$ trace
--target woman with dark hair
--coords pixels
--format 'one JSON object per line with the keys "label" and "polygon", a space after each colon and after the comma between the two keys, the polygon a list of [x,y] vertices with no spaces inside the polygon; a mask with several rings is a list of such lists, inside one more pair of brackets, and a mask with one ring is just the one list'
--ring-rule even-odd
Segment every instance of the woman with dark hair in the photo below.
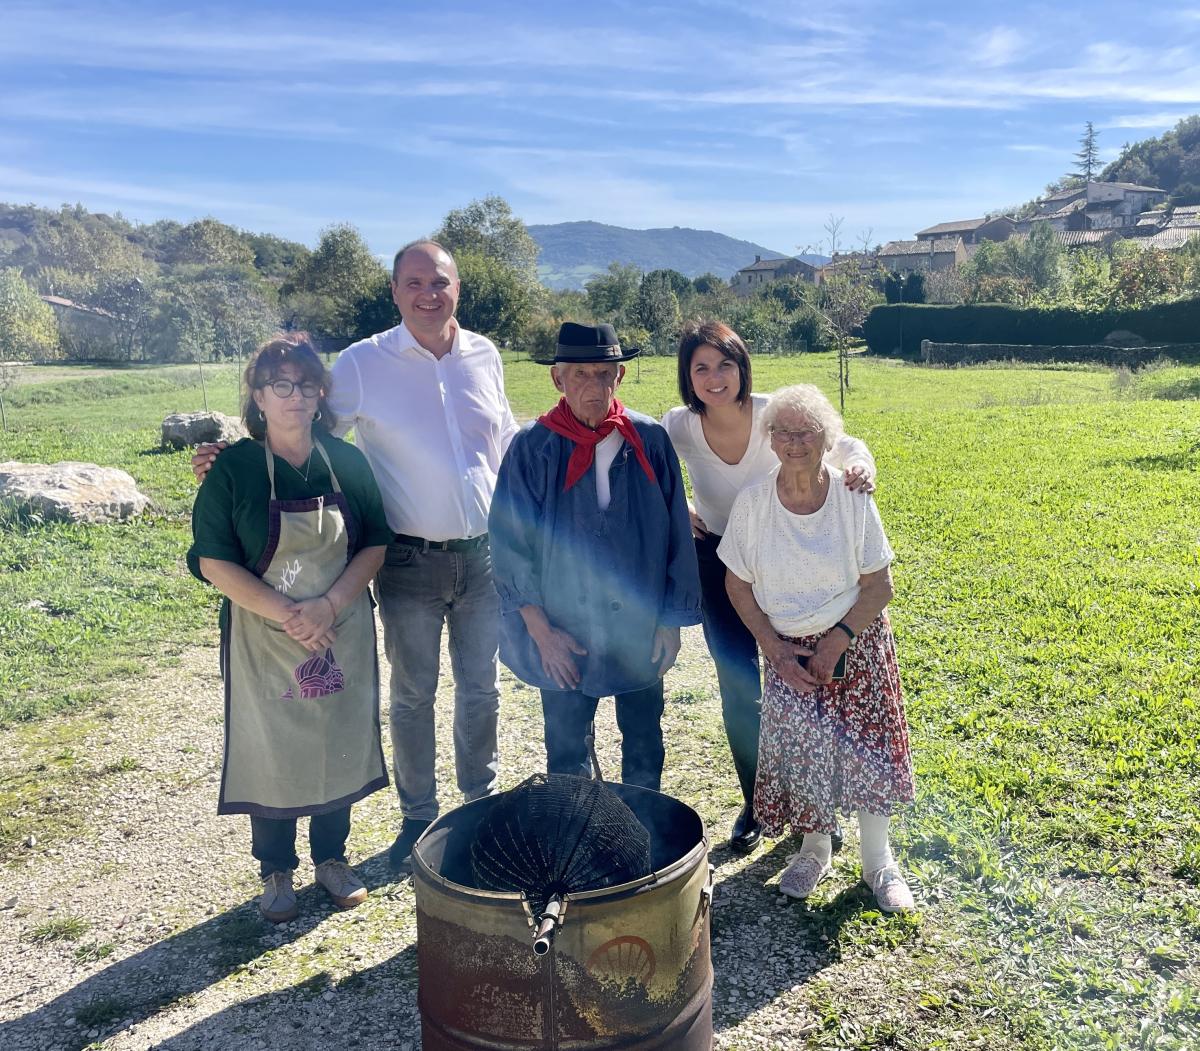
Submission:
{"label": "woman with dark hair", "polygon": [[225,687],[225,749],[218,812],[250,814],[253,853],[265,886],[258,905],[266,919],[282,923],[298,914],[293,878],[297,816],[309,816],[309,841],[316,879],[340,908],[354,907],[367,897],[366,889],[345,861],[351,804],[388,784],[380,742],[378,675],[373,612],[365,589],[382,564],[390,535],[376,482],[362,453],[328,433],[334,422],[326,402],[331,380],[305,335],[291,334],[267,341],[246,367],[243,418],[251,435],[216,459],[198,492],[193,511],[193,544],[188,555],[189,570],[221,591],[221,663]]}
{"label": "woman with dark hair", "polygon": [[[678,384],[683,405],[668,411],[662,421],[682,462],[686,465],[692,488],[691,520],[700,568],[704,634],[717,669],[723,719],[744,802],[733,827],[730,844],[734,852],[747,853],[757,845],[761,830],[752,807],[760,724],[761,686],[757,643],[730,602],[725,586],[726,568],[716,554],[735,498],[740,490],[765,478],[779,464],[764,430],[757,425],[768,397],[752,393],[750,356],[743,340],[728,326],[716,320],[686,325],[678,349]],[[869,494],[874,489],[875,463],[866,445],[858,439],[841,434],[825,458],[843,473],[846,487]]]}

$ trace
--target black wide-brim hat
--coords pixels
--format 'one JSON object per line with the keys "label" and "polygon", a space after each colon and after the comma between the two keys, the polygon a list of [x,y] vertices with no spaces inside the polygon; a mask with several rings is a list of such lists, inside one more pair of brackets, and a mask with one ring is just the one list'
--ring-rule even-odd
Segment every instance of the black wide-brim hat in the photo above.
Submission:
{"label": "black wide-brim hat", "polygon": [[560,328],[553,364],[623,362],[638,356],[641,352],[640,348],[621,349],[615,329],[610,323],[590,326],[565,321]]}

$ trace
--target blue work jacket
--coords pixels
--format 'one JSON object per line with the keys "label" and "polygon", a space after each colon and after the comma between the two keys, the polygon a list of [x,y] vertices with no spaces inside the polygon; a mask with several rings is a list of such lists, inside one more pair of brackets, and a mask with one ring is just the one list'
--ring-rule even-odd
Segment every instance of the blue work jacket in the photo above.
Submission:
{"label": "blue work jacket", "polygon": [[519,609],[527,605],[541,606],[552,625],[571,634],[589,652],[575,658],[582,676],[578,691],[593,698],[625,693],[652,685],[659,677],[650,656],[658,626],[679,627],[700,623],[699,575],[679,463],[666,431],[652,418],[629,411],[657,480],[650,481],[628,442],[623,443],[609,470],[611,504],[601,512],[597,499],[595,462],[570,491],[562,491],[574,443],[534,421],[513,439],[500,468],[488,523],[495,582],[502,604],[500,659],[522,680],[538,688],[559,689],[543,672],[539,651],[526,630]]}

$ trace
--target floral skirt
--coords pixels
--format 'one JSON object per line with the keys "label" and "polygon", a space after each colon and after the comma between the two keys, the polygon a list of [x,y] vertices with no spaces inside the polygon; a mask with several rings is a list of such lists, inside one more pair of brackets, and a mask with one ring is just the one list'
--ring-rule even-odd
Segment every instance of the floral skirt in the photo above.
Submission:
{"label": "floral skirt", "polygon": [[[877,814],[891,814],[897,806],[914,799],[913,772],[893,635],[885,612],[863,631],[847,650],[846,677],[801,694],[784,683],[768,660],[766,664],[754,810],[767,835],[780,836],[790,824],[792,832],[835,832],[838,813],[861,809]],[[811,648],[826,633],[789,639]]]}

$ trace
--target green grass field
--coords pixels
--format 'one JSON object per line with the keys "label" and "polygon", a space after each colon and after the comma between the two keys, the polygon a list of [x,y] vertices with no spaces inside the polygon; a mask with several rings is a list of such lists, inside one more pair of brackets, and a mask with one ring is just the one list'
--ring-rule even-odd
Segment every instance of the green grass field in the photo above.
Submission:
{"label": "green grass field", "polygon": [[[950,370],[865,358],[853,362],[847,429],[868,441],[880,466],[878,500],[897,556],[893,612],[918,769],[919,800],[898,831],[906,862],[938,912],[937,924],[856,912],[840,935],[869,956],[895,951],[927,956],[931,970],[955,968],[920,1007],[931,1019],[960,1014],[964,1046],[1001,1026],[1014,1047],[1200,1047],[1200,696],[1200,411],[1200,369],[1165,367],[1134,376],[1106,369],[982,367]],[[158,424],[167,412],[201,407],[195,368],[56,372],[41,382],[31,369],[7,397],[10,431],[0,437],[0,461],[82,459],[127,469],[154,500],[154,514],[126,527],[67,527],[6,518],[0,528],[0,723],[83,707],[149,662],[214,634],[215,600],[183,570],[193,486],[186,454],[158,451]],[[620,395],[628,405],[657,416],[676,402],[673,360],[649,359],[630,369]],[[804,379],[836,392],[836,364],[831,355],[756,360],[758,390]],[[542,412],[555,399],[545,367],[514,360],[506,365],[511,402],[523,418]],[[855,1043],[838,1027],[837,990],[829,990],[829,1025],[813,1046],[926,1047],[867,1032]],[[236,412],[234,369],[205,368],[210,407]]]}

